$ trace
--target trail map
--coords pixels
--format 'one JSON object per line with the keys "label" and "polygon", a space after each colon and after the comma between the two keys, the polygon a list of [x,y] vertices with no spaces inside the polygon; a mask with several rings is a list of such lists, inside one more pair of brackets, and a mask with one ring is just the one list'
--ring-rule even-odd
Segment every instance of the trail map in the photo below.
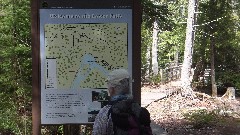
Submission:
{"label": "trail map", "polygon": [[91,88],[106,88],[105,80],[108,72],[116,68],[128,68],[128,46],[127,23],[89,23],[87,24],[45,24],[44,27],[45,51],[45,77],[46,82],[45,87],[47,89],[68,89]]}

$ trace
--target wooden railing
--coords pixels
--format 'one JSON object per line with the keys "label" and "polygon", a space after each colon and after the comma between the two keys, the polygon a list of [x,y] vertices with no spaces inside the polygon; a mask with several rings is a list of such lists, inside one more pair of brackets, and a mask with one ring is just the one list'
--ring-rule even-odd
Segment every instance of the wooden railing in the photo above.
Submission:
{"label": "wooden railing", "polygon": [[161,81],[162,84],[172,81],[179,79],[181,76],[181,67],[183,66],[179,65],[178,66],[174,66],[168,67],[164,69],[160,69],[160,73]]}
{"label": "wooden railing", "polygon": [[[162,84],[179,79],[181,76],[181,71],[182,65],[178,64],[180,65],[171,65],[167,67],[164,69],[160,69],[159,72],[159,76],[158,75],[157,78],[159,77],[160,80],[159,84],[160,83]],[[145,72],[143,67],[142,69],[142,73],[141,80],[143,84],[147,83],[146,84],[153,82],[152,78],[151,80],[151,75],[146,73],[146,70]]]}

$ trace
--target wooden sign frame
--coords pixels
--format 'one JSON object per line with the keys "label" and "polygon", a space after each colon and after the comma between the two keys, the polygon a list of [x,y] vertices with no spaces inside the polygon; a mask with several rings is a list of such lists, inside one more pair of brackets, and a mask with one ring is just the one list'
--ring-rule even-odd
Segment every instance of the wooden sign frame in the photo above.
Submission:
{"label": "wooden sign frame", "polygon": [[[110,6],[115,6],[118,8],[117,6],[123,6],[131,4],[132,8],[132,68],[131,70],[134,81],[132,85],[133,94],[134,98],[137,102],[141,103],[141,14],[142,16],[141,8],[141,4],[139,0],[126,1],[122,0],[115,1],[111,0],[107,0],[103,3],[99,3],[99,0],[94,0],[92,4],[88,1],[82,1],[78,4],[79,0],[67,0],[69,1],[50,0],[40,1],[36,0],[32,0],[31,3],[31,24],[32,52],[32,115],[33,131],[33,135],[40,135],[41,125],[41,76],[41,71],[40,48],[40,22],[39,9],[42,8],[44,2],[46,2],[47,6],[51,8],[81,8],[85,9],[92,8],[97,8],[94,6],[102,6],[102,10]],[[75,7],[71,5],[80,5]]]}

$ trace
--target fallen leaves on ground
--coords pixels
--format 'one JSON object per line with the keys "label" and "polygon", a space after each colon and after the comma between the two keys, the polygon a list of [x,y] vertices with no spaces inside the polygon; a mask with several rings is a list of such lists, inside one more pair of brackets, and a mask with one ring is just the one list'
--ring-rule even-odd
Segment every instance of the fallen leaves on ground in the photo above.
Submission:
{"label": "fallen leaves on ground", "polygon": [[[163,128],[167,131],[169,135],[240,135],[240,102],[237,100],[232,100],[224,99],[220,97],[214,98],[206,94],[202,93],[194,92],[194,98],[190,97],[183,97],[180,93],[176,92],[170,96],[156,101],[151,103],[147,108],[151,115],[152,120]],[[216,120],[211,123],[206,124],[196,128],[193,123],[184,117],[184,114],[188,114],[197,110],[206,110],[209,112],[213,112],[218,115]],[[149,92],[154,91],[158,91],[163,88],[160,87],[146,87],[141,89],[143,91],[147,91]]]}

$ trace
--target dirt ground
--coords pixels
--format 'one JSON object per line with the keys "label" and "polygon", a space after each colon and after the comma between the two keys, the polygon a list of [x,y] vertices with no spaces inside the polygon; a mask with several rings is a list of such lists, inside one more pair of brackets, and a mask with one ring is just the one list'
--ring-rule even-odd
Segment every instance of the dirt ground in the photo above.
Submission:
{"label": "dirt ground", "polygon": [[[240,135],[240,98],[238,97],[234,100],[224,99],[220,97],[214,98],[206,94],[202,93],[195,92],[195,97],[184,97],[179,93],[176,92],[170,96],[157,101],[151,103],[147,108],[149,111],[154,122],[161,126],[162,128],[166,130],[169,135]],[[195,111],[200,112],[201,116],[197,117],[193,120],[186,119],[186,114],[190,114]],[[156,87],[148,86],[142,88],[142,91],[153,91],[161,89],[162,87]],[[212,120],[208,120],[210,116],[214,116]],[[206,112],[201,112],[201,110],[207,110],[207,115]],[[202,119],[206,121],[201,122]],[[208,115],[212,113],[214,115]],[[179,88],[173,86],[177,89]]]}

